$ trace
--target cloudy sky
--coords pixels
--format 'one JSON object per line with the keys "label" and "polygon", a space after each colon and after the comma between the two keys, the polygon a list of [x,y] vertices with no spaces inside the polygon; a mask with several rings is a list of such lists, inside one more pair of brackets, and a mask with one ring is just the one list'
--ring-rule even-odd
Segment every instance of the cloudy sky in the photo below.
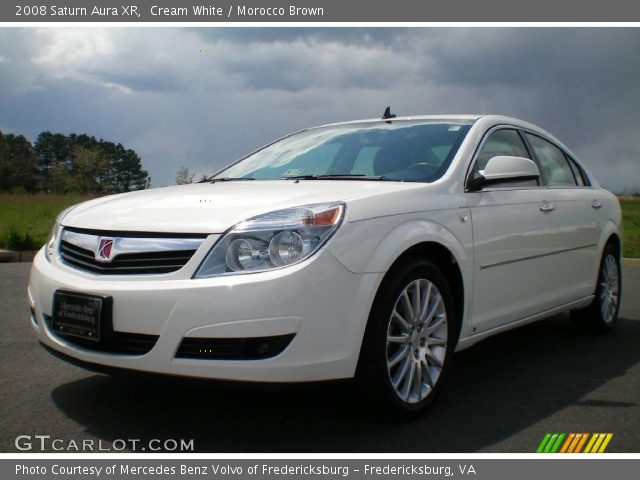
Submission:
{"label": "cloudy sky", "polygon": [[537,123],[559,137],[589,166],[603,185],[615,190],[640,190],[640,29],[392,28],[75,28],[0,28],[0,131],[24,134],[33,141],[40,131],[87,133],[137,150],[155,185],[173,184],[177,169],[183,165],[199,175],[211,172],[272,139],[301,128],[330,122],[379,116],[387,104],[398,114],[470,113],[498,113],[516,116]]}

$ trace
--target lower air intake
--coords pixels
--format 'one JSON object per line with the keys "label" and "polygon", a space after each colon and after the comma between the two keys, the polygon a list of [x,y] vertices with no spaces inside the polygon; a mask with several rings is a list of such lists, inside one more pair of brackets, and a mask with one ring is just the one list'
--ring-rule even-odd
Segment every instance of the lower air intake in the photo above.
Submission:
{"label": "lower air intake", "polygon": [[51,329],[52,319],[50,315],[44,315],[44,319],[52,334],[76,346],[89,350],[104,353],[135,356],[136,355],[143,355],[149,352],[155,345],[159,337],[158,335],[152,335],[114,331],[104,332],[101,340],[97,342],[55,332]]}
{"label": "lower air intake", "polygon": [[277,356],[290,344],[296,334],[289,334],[276,336],[247,338],[183,338],[175,358],[226,360],[254,360],[265,359]]}

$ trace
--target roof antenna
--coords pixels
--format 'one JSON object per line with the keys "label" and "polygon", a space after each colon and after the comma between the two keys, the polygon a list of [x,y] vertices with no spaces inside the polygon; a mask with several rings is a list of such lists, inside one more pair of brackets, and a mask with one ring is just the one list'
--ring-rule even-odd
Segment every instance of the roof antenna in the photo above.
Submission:
{"label": "roof antenna", "polygon": [[392,118],[396,118],[396,114],[392,114],[390,110],[390,106],[387,106],[383,114],[382,118],[383,120],[387,120]]}

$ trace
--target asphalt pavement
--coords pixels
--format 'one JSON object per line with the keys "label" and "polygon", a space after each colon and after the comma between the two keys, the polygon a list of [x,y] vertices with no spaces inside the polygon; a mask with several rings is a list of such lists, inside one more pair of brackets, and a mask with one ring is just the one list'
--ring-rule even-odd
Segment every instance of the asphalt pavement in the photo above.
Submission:
{"label": "asphalt pavement", "polygon": [[574,332],[566,313],[492,338],[456,355],[445,390],[428,413],[412,421],[393,422],[382,418],[355,392],[350,382],[338,382],[273,389],[256,389],[204,381],[149,377],[117,378],[88,372],[54,358],[37,343],[29,324],[26,291],[30,265],[22,263],[0,264],[0,452],[17,452],[14,442],[17,435],[46,435],[66,441],[92,439],[108,446],[114,439],[192,439],[197,452],[533,452],[546,432],[613,432],[607,452],[640,452],[640,267],[625,267],[622,310],[616,330],[610,335],[596,336]]}

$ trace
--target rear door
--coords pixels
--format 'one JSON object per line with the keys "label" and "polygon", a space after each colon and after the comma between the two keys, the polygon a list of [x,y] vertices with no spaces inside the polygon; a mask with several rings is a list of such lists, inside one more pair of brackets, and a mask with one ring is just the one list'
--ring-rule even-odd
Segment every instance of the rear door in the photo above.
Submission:
{"label": "rear door", "polygon": [[532,133],[525,133],[525,137],[540,166],[548,187],[545,199],[552,210],[547,215],[553,234],[545,248],[553,260],[554,270],[548,281],[552,291],[551,301],[555,306],[575,300],[593,293],[593,271],[596,260],[599,229],[597,224],[593,190],[585,182],[576,165],[561,148],[547,139]]}

